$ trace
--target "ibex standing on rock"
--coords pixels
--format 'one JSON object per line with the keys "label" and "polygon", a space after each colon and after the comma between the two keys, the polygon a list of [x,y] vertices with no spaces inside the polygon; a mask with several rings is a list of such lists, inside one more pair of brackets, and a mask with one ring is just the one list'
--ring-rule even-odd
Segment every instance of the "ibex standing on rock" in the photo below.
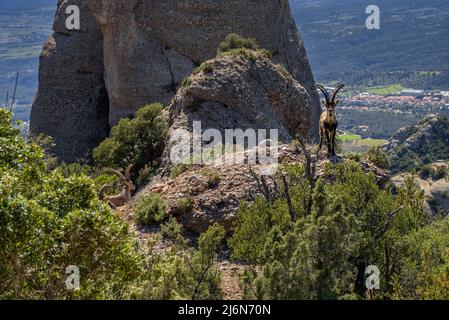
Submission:
{"label": "ibex standing on rock", "polygon": [[326,109],[322,114],[320,118],[320,139],[319,152],[322,148],[323,140],[325,135],[327,140],[328,150],[328,155],[335,156],[335,143],[338,125],[337,115],[336,117],[335,109],[339,102],[339,99],[336,100],[337,94],[346,86],[343,84],[339,84],[330,98],[329,93],[322,85],[317,85],[317,88],[324,94],[325,98],[322,102]]}
{"label": "ibex standing on rock", "polygon": [[104,191],[108,188],[112,185],[107,184],[102,187],[100,191],[100,199],[110,204],[114,209],[118,207],[124,206],[131,198],[131,194],[136,188],[132,181],[130,176],[132,165],[129,165],[125,171],[125,176],[117,170],[108,168],[103,171],[115,174],[120,178],[122,185],[122,190],[120,194],[113,196],[104,196]]}

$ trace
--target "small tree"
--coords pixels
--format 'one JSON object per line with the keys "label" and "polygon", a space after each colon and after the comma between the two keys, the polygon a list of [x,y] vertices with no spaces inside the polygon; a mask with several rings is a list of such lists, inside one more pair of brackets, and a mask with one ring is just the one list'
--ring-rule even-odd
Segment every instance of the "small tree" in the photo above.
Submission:
{"label": "small tree", "polygon": [[144,107],[137,112],[135,119],[122,119],[112,130],[111,137],[102,142],[93,152],[94,159],[97,166],[104,167],[109,167],[124,168],[130,164],[134,164],[132,177],[136,180],[139,174],[143,171],[147,173],[149,164],[153,168],[157,166],[157,161],[160,157],[163,151],[168,127],[167,122],[162,113],[163,107],[161,104],[153,104]]}
{"label": "small tree", "polygon": [[390,163],[387,155],[380,146],[378,146],[370,149],[366,155],[367,160],[372,163],[378,167],[382,169],[389,169],[390,165]]}
{"label": "small tree", "polygon": [[183,235],[183,230],[181,225],[172,217],[166,224],[162,225],[162,232],[167,241],[172,241],[171,246],[163,252],[156,252],[153,248],[156,241],[149,242],[149,252],[148,269],[137,289],[137,296],[130,298],[153,299],[181,299],[186,300],[217,299],[221,298],[220,281],[220,273],[218,269],[218,254],[221,243],[225,235],[225,229],[217,224],[212,226],[204,233],[200,236],[197,250],[188,245],[188,241]]}

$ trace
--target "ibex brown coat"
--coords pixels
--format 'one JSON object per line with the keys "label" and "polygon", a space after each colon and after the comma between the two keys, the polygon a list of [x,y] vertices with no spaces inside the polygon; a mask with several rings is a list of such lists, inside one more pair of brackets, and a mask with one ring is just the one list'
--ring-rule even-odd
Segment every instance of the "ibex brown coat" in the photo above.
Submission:
{"label": "ibex brown coat", "polygon": [[131,173],[132,165],[129,165],[125,171],[125,176],[117,170],[108,168],[103,171],[115,174],[120,178],[122,185],[122,191],[118,195],[110,196],[104,196],[105,189],[111,187],[109,184],[105,184],[100,191],[100,199],[106,202],[111,205],[111,207],[115,208],[124,206],[124,205],[131,200],[132,192],[136,189],[135,186],[131,180],[130,173]]}
{"label": "ibex brown coat", "polygon": [[338,120],[335,111],[335,109],[339,102],[336,98],[339,91],[343,89],[345,85],[343,84],[339,84],[330,97],[328,92],[322,85],[317,85],[317,88],[324,94],[325,98],[322,102],[326,109],[322,114],[320,118],[320,141],[319,150],[323,149],[322,148],[324,136],[326,136],[328,148],[328,155],[336,156],[335,149],[335,144],[338,125]]}

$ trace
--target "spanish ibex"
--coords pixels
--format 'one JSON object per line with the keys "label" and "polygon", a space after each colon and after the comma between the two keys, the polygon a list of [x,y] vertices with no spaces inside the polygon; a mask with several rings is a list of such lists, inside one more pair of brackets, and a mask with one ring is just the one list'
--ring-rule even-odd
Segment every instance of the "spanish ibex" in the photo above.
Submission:
{"label": "spanish ibex", "polygon": [[108,168],[103,171],[117,175],[120,179],[122,184],[122,190],[120,194],[113,196],[105,196],[104,193],[107,187],[108,188],[112,186],[110,184],[106,184],[101,188],[100,193],[100,199],[108,203],[114,209],[118,207],[124,206],[131,198],[131,194],[136,188],[131,179],[131,170],[133,166],[129,165],[126,169],[124,175],[117,170]]}
{"label": "spanish ibex", "polygon": [[315,86],[324,94],[325,99],[322,102],[326,109],[322,114],[320,118],[320,139],[319,152],[322,148],[324,136],[326,136],[328,148],[328,155],[335,156],[335,143],[338,125],[337,115],[336,117],[335,109],[339,102],[336,98],[340,90],[341,90],[346,86],[343,84],[339,84],[330,97],[328,92],[323,86],[319,85]]}

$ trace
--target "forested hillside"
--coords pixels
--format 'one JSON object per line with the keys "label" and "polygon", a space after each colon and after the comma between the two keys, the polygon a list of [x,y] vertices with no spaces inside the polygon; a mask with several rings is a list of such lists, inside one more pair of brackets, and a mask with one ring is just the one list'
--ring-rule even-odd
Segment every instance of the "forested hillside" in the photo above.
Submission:
{"label": "forested hillside", "polygon": [[381,9],[381,30],[366,30],[365,21],[368,16],[365,12],[367,6],[373,4],[370,0],[291,0],[296,19],[308,50],[309,58],[317,80],[322,82],[339,81],[361,86],[383,85],[393,83],[400,83],[405,86],[426,89],[434,89],[447,88],[449,77],[449,38],[447,34],[449,27],[449,2],[445,0],[380,0],[373,3]]}

